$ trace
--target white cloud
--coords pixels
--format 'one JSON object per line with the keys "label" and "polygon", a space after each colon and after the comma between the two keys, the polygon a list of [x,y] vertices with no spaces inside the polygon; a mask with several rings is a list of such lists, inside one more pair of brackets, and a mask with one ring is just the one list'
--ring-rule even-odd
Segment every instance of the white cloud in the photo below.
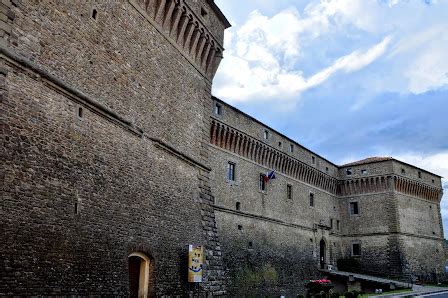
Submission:
{"label": "white cloud", "polygon": [[306,18],[301,18],[295,9],[290,9],[281,12],[271,18],[262,15],[256,11],[251,14],[247,22],[236,31],[229,34],[235,42],[227,52],[218,73],[218,82],[213,90],[217,96],[233,102],[255,100],[288,100],[298,97],[301,92],[320,85],[338,72],[350,73],[361,69],[374,61],[384,54],[391,40],[389,36],[384,38],[381,42],[366,50],[358,50],[337,59],[329,66],[308,77],[304,76],[300,70],[293,70],[286,66],[291,59],[300,59],[300,39],[309,36],[315,36],[326,30],[327,23],[322,16],[311,15]]}
{"label": "white cloud", "polygon": [[[374,71],[356,76],[346,84],[357,84],[365,94],[358,94],[360,103],[355,104],[355,108],[361,107],[377,94],[386,92],[411,93],[418,94],[448,86],[448,61],[445,56],[448,51],[448,37],[446,30],[448,23],[448,1],[443,2],[432,1],[430,6],[424,1],[384,0],[314,0],[304,8],[302,14],[294,7],[283,10],[269,17],[258,11],[253,11],[241,26],[236,26],[227,31],[225,57],[219,70],[213,92],[218,96],[231,101],[268,100],[285,101],[298,100],[302,92],[321,84],[339,73],[350,73],[362,69],[384,55],[386,56]],[[310,66],[305,59],[314,54],[322,59]],[[335,48],[325,44],[324,40],[344,40],[347,46],[342,42],[335,42]],[[382,43],[374,43],[383,38]],[[343,52],[350,53],[341,57]]]}

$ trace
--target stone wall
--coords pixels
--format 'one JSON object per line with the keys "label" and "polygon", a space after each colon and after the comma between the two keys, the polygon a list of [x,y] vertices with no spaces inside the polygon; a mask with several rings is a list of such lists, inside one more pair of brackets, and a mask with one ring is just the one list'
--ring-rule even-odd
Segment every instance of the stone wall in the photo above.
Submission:
{"label": "stone wall", "polygon": [[[205,71],[188,57],[189,53],[149,19],[129,1],[80,2],[77,6],[70,2],[30,1],[3,1],[9,10],[1,10],[15,17],[9,19],[10,30],[1,38],[1,82],[5,125],[2,131],[5,185],[2,190],[1,226],[4,237],[0,251],[2,255],[0,293],[27,295],[101,295],[126,296],[129,292],[128,257],[131,252],[140,251],[150,257],[153,275],[151,282],[152,293],[159,295],[185,295],[189,292],[220,295],[225,293],[220,245],[217,233],[208,173],[208,138],[211,73],[206,63]],[[194,288],[186,282],[187,267],[186,262],[187,244],[204,244],[206,256],[204,283]],[[212,30],[222,30],[225,26],[221,25]]]}

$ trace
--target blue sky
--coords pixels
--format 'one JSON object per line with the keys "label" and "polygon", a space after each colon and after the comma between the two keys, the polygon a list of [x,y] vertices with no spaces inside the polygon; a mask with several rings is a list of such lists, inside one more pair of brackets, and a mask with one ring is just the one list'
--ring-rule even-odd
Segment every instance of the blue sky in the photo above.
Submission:
{"label": "blue sky", "polygon": [[[224,59],[214,80],[213,94],[228,102],[321,155],[339,164],[372,156],[392,156],[448,178],[448,0],[249,0],[214,0],[234,26],[226,31]],[[445,195],[442,201],[442,214],[446,239],[448,235],[448,179],[443,178]]]}

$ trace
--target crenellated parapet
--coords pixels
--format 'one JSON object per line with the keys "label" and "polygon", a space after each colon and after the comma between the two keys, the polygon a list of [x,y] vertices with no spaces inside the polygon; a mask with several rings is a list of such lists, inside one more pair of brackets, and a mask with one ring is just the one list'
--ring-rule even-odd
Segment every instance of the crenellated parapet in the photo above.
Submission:
{"label": "crenellated parapet", "polygon": [[357,179],[343,180],[338,181],[337,194],[341,196],[349,196],[361,194],[371,193],[384,192],[389,190],[393,190],[392,176],[378,176],[374,177],[369,177]]}
{"label": "crenellated parapet", "polygon": [[288,176],[319,188],[332,194],[344,197],[364,194],[379,193],[393,191],[433,202],[439,202],[442,196],[442,189],[425,184],[421,182],[393,174],[389,175],[379,175],[367,177],[341,180],[326,174],[313,167],[308,165],[293,157],[288,155],[265,143],[212,117],[210,132],[210,143],[218,147],[231,152],[266,167]]}
{"label": "crenellated parapet", "polygon": [[399,176],[394,176],[394,186],[396,191],[404,194],[416,197],[430,201],[439,203],[441,199],[442,195],[442,190],[439,188],[430,186],[420,182]]}
{"label": "crenellated parapet", "polygon": [[185,0],[129,0],[156,28],[168,38],[201,73],[211,80],[214,76],[223,57],[223,47],[221,43],[208,29],[203,22],[188,5]]}
{"label": "crenellated parapet", "polygon": [[388,191],[395,191],[404,194],[433,202],[439,202],[441,197],[441,189],[427,185],[423,183],[397,175],[380,175],[378,176],[338,181],[337,194],[341,196],[350,196],[362,194],[376,193]]}
{"label": "crenellated parapet", "polygon": [[216,146],[239,155],[265,167],[273,169],[283,174],[317,187],[333,194],[336,194],[337,186],[337,179],[330,176],[270,146],[236,129],[214,119],[211,121],[210,139],[210,143]]}

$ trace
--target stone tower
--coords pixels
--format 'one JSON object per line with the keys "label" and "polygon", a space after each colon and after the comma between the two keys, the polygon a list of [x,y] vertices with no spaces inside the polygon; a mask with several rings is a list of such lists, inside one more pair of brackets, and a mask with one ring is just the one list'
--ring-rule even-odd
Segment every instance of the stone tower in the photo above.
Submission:
{"label": "stone tower", "polygon": [[[0,246],[0,293],[23,295],[111,295],[120,296],[183,295],[187,293],[224,294],[220,245],[217,235],[208,175],[210,170],[207,160],[209,116],[208,112],[212,79],[222,57],[224,28],[231,26],[212,0],[55,1],[6,0],[1,2],[1,40],[2,151],[3,177],[0,222],[2,240]],[[194,287],[186,282],[187,267],[185,263],[188,244],[204,245],[206,254],[204,283]]]}

